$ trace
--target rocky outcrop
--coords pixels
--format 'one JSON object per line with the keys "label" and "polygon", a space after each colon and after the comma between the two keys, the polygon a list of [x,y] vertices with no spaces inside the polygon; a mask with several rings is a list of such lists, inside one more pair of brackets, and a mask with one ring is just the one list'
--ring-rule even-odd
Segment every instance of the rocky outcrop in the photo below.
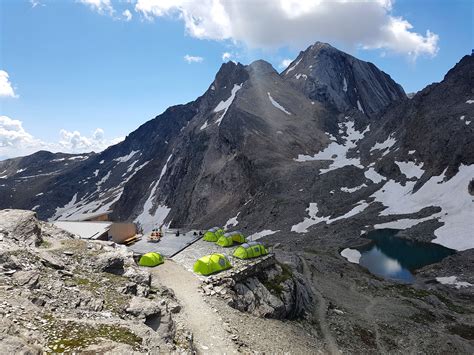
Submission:
{"label": "rocky outcrop", "polygon": [[358,110],[372,117],[379,113],[392,103],[407,98],[402,87],[395,82],[390,76],[377,68],[374,64],[360,60],[348,54],[338,50],[327,43],[316,42],[298,55],[296,59],[283,71],[282,76],[311,99],[332,105],[338,112],[344,112]]}
{"label": "rocky outcrop", "polygon": [[0,340],[3,353],[27,353],[97,351],[119,352],[123,350],[149,352],[179,350],[174,343],[175,330],[172,314],[180,311],[179,304],[170,291],[164,288],[151,288],[149,272],[136,266],[131,254],[123,247],[110,243],[72,239],[69,234],[36,219],[33,211],[3,210],[0,214],[0,228],[3,237],[0,241]]}

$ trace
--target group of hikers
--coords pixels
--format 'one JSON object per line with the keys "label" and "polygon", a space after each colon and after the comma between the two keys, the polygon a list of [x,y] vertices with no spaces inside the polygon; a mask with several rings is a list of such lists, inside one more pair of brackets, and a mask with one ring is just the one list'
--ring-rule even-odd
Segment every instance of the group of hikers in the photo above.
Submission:
{"label": "group of hikers", "polygon": [[[213,227],[205,232],[203,240],[209,242],[214,242],[215,244],[225,248],[238,244],[238,247],[233,251],[232,256],[239,259],[249,259],[267,255],[268,251],[262,243],[252,241],[248,242],[245,236],[240,231],[225,232],[223,228]],[[230,269],[232,266],[227,255],[220,253],[213,253],[200,258],[194,263],[193,270],[195,273],[207,276],[225,270]],[[164,259],[162,255],[155,252],[143,254],[139,260],[138,264],[142,266],[147,266],[151,267],[159,265],[163,263]],[[153,230],[150,238],[159,238],[163,235],[161,226],[160,229]],[[199,235],[203,235],[200,231]]]}

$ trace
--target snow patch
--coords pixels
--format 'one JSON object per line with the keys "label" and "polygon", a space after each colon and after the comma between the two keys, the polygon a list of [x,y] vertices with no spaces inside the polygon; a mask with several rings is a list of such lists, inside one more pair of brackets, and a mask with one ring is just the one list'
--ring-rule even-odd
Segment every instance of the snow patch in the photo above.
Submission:
{"label": "snow patch", "polygon": [[307,77],[307,75],[305,74],[298,73],[300,74],[296,74],[295,77],[297,80],[301,77],[303,77],[306,81]]}
{"label": "snow patch", "polygon": [[[364,132],[360,132],[355,129],[353,121],[350,121],[339,124],[342,132],[345,130],[345,136],[340,137],[346,141],[342,144],[333,141],[323,150],[313,156],[305,155],[301,154],[294,160],[298,162],[328,160],[333,161],[327,169],[321,169],[320,174],[328,173],[326,172],[338,169],[345,166],[352,165],[363,169],[359,158],[347,158],[347,154],[349,150],[355,148],[359,140],[363,138],[368,129],[364,130]],[[330,135],[330,139],[336,139]]]}
{"label": "snow patch", "polygon": [[98,169],[93,172],[94,177],[97,177],[100,170]]}
{"label": "snow patch", "polygon": [[225,101],[221,101],[216,107],[213,112],[218,113],[216,112],[224,111],[216,121],[219,127],[228,109],[232,103],[235,98],[237,91],[241,89],[242,85],[242,84],[239,85],[235,84],[231,91],[231,96]]}
{"label": "snow patch", "polygon": [[348,87],[346,78],[344,76],[343,81],[343,91],[346,92],[347,92]]}
{"label": "snow patch", "polygon": [[407,229],[426,221],[436,219],[440,216],[436,214],[430,216],[418,219],[409,219],[407,218],[389,222],[382,223],[374,225],[374,229]]}
{"label": "snow patch", "polygon": [[62,207],[60,207],[56,208],[55,214],[51,218],[50,220],[56,220],[65,212],[73,208],[77,200],[77,193],[76,193],[69,202]]}
{"label": "snow patch", "polygon": [[285,113],[289,115],[291,115],[291,113],[289,112],[282,106],[276,101],[273,98],[270,93],[271,92],[267,92],[269,99],[273,106],[277,108]]}
{"label": "snow patch", "polygon": [[138,151],[131,151],[129,154],[115,159],[113,160],[116,161],[120,163],[123,163],[128,161],[136,154],[140,152]]}
{"label": "snow patch", "polygon": [[469,104],[473,104],[474,102],[474,100],[470,99],[471,100],[467,100],[466,103]]}
{"label": "snow patch", "polygon": [[357,100],[357,104],[358,110],[362,112],[363,113],[365,113],[359,100]]}
{"label": "snow patch", "polygon": [[102,165],[103,163],[104,165],[105,160],[102,160],[98,163]]}
{"label": "snow patch", "polygon": [[206,120],[205,122],[200,128],[201,131],[207,128],[208,126],[208,121]]}
{"label": "snow patch", "polygon": [[462,287],[469,287],[474,286],[470,283],[469,282],[457,281],[457,276],[450,276],[448,277],[436,277],[436,281],[437,281],[442,284],[447,285],[452,285],[459,289]]}
{"label": "snow patch", "polygon": [[317,203],[310,203],[307,209],[309,218],[306,218],[301,222],[291,227],[291,231],[298,233],[304,233],[308,232],[308,228],[321,222],[325,222],[326,224],[330,224],[337,221],[342,219],[346,219],[358,214],[365,210],[370,204],[365,201],[359,201],[355,207],[345,214],[339,217],[331,218],[330,216],[320,217],[317,216],[318,210]]}
{"label": "snow patch", "polygon": [[417,213],[425,207],[434,206],[440,207],[442,211],[439,215],[439,221],[445,223],[434,232],[436,237],[432,242],[457,250],[465,250],[474,247],[474,236],[472,228],[472,216],[474,216],[474,207],[473,198],[468,191],[468,185],[474,175],[474,165],[460,165],[458,173],[449,180],[445,182],[445,171],[442,175],[432,177],[419,189],[414,194],[413,189],[416,183],[409,181],[403,186],[392,180],[387,181],[382,187],[371,196],[377,201],[388,207],[379,214],[384,215],[393,215]]}
{"label": "snow patch", "polygon": [[340,190],[344,192],[351,193],[352,193],[365,187],[367,187],[367,186],[364,182],[364,184],[351,188],[343,187],[342,186]]}
{"label": "snow patch", "polygon": [[269,230],[263,230],[259,232],[257,232],[247,237],[249,238],[246,238],[250,241],[255,241],[265,236],[271,235],[276,233],[280,231],[280,230],[275,231]]}
{"label": "snow patch", "polygon": [[389,151],[392,146],[396,143],[396,139],[391,134],[385,141],[380,143],[376,142],[376,143],[370,150],[370,152],[372,152],[376,150],[384,150],[388,149],[387,151],[383,153],[383,156],[385,156]]}
{"label": "snow patch", "polygon": [[422,169],[423,165],[422,163],[421,166],[420,166],[415,163],[411,161],[405,162],[400,162],[396,161],[395,164],[397,164],[400,170],[407,178],[411,178],[415,177],[418,179],[424,174],[424,170]]}
{"label": "snow patch", "polygon": [[415,152],[415,150],[411,150],[407,153],[410,155],[414,154]]}
{"label": "snow patch", "polygon": [[230,227],[234,227],[239,223],[237,219],[240,213],[239,211],[235,217],[229,218],[224,227],[225,230],[229,229]]}
{"label": "snow patch", "polygon": [[361,254],[358,250],[354,249],[347,248],[343,250],[342,250],[340,254],[342,256],[346,259],[351,263],[359,264],[360,258],[361,258]]}
{"label": "snow patch", "polygon": [[169,213],[171,209],[165,205],[159,204],[156,208],[154,212],[150,211],[153,209],[153,199],[159,186],[160,181],[166,172],[168,163],[172,157],[171,153],[162,169],[159,179],[150,186],[151,190],[149,195],[143,207],[143,211],[134,221],[135,223],[139,223],[142,228],[144,233],[149,233],[152,229],[161,225]]}
{"label": "snow patch", "polygon": [[365,177],[370,180],[377,184],[378,183],[379,183],[385,179],[385,177],[376,172],[374,168],[372,167],[368,169],[364,173]]}
{"label": "snow patch", "polygon": [[297,65],[301,62],[302,58],[298,60],[294,65],[287,69],[285,75],[287,75],[293,70],[294,70]]}

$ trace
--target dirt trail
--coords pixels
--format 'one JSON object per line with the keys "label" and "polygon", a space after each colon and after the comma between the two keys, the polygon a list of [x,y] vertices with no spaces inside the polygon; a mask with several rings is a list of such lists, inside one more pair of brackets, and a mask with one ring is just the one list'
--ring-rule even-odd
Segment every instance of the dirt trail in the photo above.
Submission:
{"label": "dirt trail", "polygon": [[[327,313],[327,305],[325,300],[321,293],[313,287],[313,282],[309,282],[308,284],[317,301],[317,307],[314,314],[315,320],[319,323],[321,331],[327,346],[327,351],[331,354],[339,354],[340,352],[328,326],[326,321]],[[303,266],[303,275],[309,280],[313,280],[313,274],[310,269],[304,257],[299,256]]]}
{"label": "dirt trail", "polygon": [[238,352],[235,346],[230,338],[230,334],[222,327],[223,321],[219,315],[204,299],[202,293],[198,292],[200,282],[197,277],[185,269],[182,265],[178,264],[171,260],[166,260],[166,262],[158,267],[152,270],[153,283],[158,283],[172,289],[182,306],[182,310],[178,316],[192,332],[193,334],[196,351],[206,353],[217,353],[221,354]]}

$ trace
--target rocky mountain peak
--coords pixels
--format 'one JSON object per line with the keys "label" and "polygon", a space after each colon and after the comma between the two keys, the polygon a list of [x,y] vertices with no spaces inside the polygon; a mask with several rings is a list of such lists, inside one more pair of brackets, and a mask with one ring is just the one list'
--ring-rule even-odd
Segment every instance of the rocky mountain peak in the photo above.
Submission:
{"label": "rocky mountain peak", "polygon": [[281,73],[282,77],[311,99],[327,104],[342,112],[357,110],[371,117],[375,116],[390,104],[395,101],[406,99],[405,91],[388,75],[371,63],[360,60],[344,52],[337,49],[326,43],[317,42],[300,53],[296,59]]}
{"label": "rocky mountain peak", "polygon": [[221,64],[221,66],[215,77],[215,79],[212,85],[216,91],[223,88],[232,87],[233,84],[237,83],[241,83],[248,79],[248,74],[244,66],[240,63],[235,63],[231,61]]}

